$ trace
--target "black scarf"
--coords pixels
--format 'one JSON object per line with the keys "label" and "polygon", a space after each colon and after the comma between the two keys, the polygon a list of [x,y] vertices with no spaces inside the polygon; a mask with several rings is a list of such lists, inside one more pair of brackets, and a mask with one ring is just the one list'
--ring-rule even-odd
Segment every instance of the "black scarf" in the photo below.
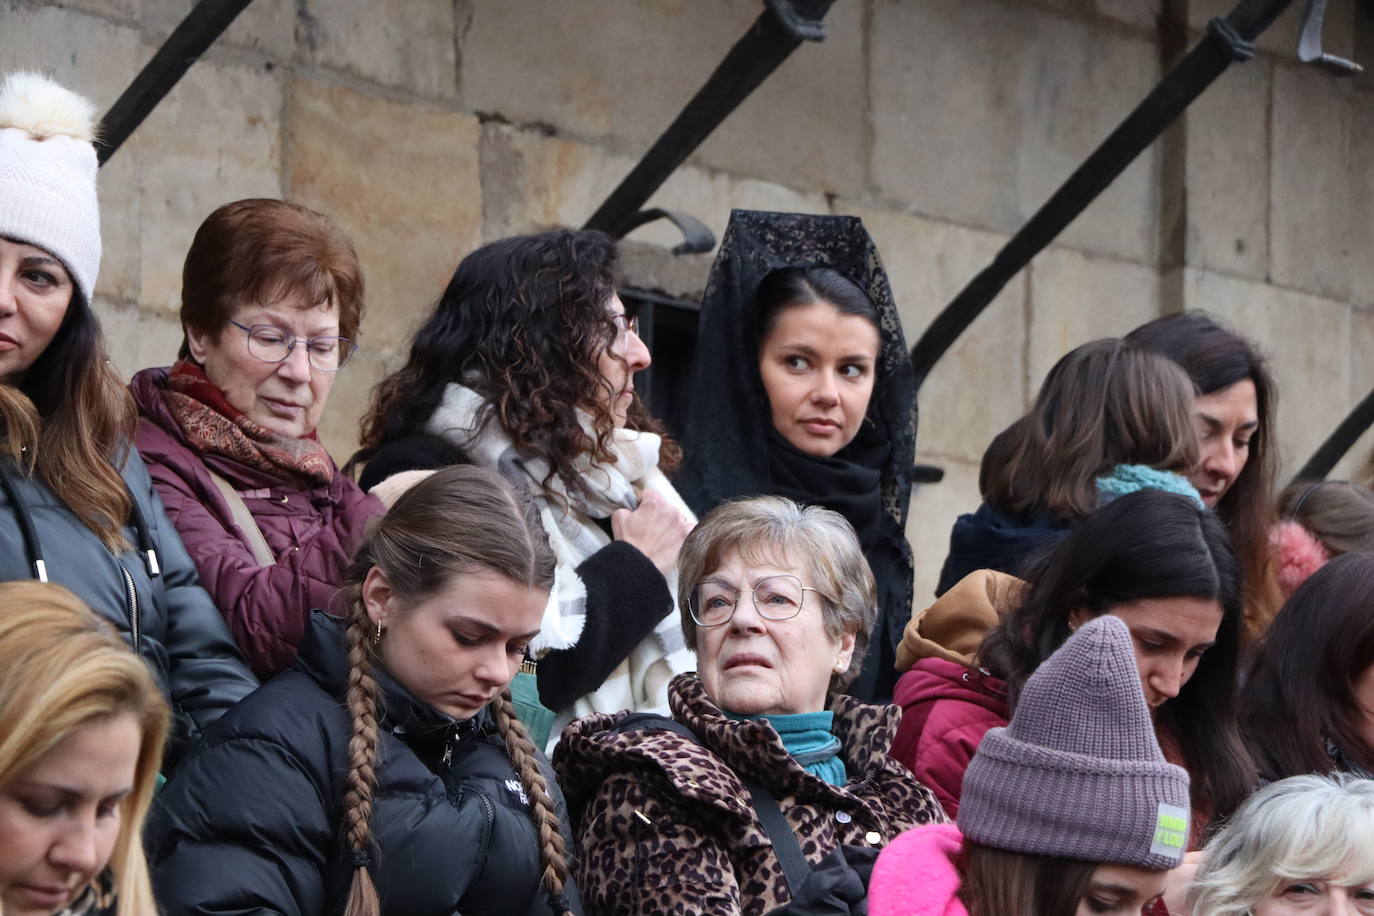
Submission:
{"label": "black scarf", "polygon": [[[880,610],[863,676],[852,692],[863,699],[885,699],[895,678],[890,660],[911,610],[913,564],[904,533],[915,457],[916,408],[914,374],[888,280],[875,247],[858,217],[733,211],[703,297],[693,374],[680,402],[685,405],[674,424],[685,450],[685,463],[674,484],[698,515],[731,498],[775,494],[836,509],[854,525],[878,581]],[[758,371],[759,328],[755,296],[761,280],[780,266],[817,266],[831,267],[863,289],[879,313],[880,348],[874,389],[860,435],[832,459],[816,459],[798,452],[773,431],[771,413]]]}

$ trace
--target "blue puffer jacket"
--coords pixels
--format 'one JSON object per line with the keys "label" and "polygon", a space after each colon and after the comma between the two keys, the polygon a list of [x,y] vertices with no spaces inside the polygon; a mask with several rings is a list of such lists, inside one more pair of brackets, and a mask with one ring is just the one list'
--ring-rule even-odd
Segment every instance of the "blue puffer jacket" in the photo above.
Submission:
{"label": "blue puffer jacket", "polygon": [[256,688],[257,682],[244,664],[222,618],[208,594],[201,588],[194,566],[164,512],[142,459],[131,449],[122,473],[135,507],[124,534],[134,548],[116,556],[41,479],[25,477],[11,462],[0,460],[0,581],[36,578],[41,564],[49,581],[68,587],[125,635],[147,663],[173,706],[176,730],[167,757],[171,766],[203,729]]}
{"label": "blue puffer jacket", "polygon": [[[157,798],[145,833],[156,898],[167,914],[291,914],[295,916],[332,916],[343,911],[353,873],[352,854],[344,835],[342,809],[352,725],[343,701],[348,675],[341,620],[316,611],[302,643],[295,667],[268,683],[220,720]],[[457,721],[420,702],[380,669],[379,735],[372,827],[375,844],[371,869],[384,913],[421,916],[551,916],[546,893],[542,887],[538,837],[524,791],[502,741],[486,712],[468,721]],[[560,809],[564,803],[546,763],[547,782]],[[575,913],[582,912],[574,889],[566,891]]]}

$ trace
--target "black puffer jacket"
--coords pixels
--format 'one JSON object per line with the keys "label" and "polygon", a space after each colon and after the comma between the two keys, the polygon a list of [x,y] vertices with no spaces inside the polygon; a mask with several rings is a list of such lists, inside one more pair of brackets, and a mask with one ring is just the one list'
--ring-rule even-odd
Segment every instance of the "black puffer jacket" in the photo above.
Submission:
{"label": "black puffer jacket", "polygon": [[116,556],[70,510],[42,480],[23,476],[8,460],[0,463],[0,582],[38,577],[36,562],[41,558],[48,580],[71,589],[130,640],[147,663],[173,706],[177,725],[167,758],[173,763],[201,731],[258,685],[244,664],[222,618],[208,594],[200,586],[195,568],[166,516],[144,464],[136,452],[131,452],[122,473],[134,501],[134,514],[124,534],[135,549]]}
{"label": "black puffer jacket", "polygon": [[[345,791],[351,722],[342,700],[347,678],[342,621],[316,611],[294,668],[268,683],[223,718],[159,796],[145,833],[157,902],[168,915],[273,913],[313,916],[342,913],[352,875],[350,853],[343,835],[341,800]],[[536,832],[518,777],[487,714],[460,723],[415,700],[400,684],[378,670],[383,703],[372,825],[376,857],[371,868],[385,914],[412,916],[549,916]],[[561,811],[563,803],[550,770],[545,771]],[[582,912],[574,891],[568,890],[575,912]]]}

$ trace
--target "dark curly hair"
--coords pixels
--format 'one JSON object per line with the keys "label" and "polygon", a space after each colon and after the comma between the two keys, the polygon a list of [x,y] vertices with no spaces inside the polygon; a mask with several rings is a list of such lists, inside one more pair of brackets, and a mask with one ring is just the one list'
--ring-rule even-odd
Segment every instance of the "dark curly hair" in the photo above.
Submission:
{"label": "dark curly hair", "polygon": [[[430,317],[415,334],[406,364],[377,384],[362,426],[361,448],[350,460],[349,469],[359,466],[389,442],[423,433],[449,383],[459,383],[475,391],[485,401],[478,423],[497,422],[523,457],[544,460],[551,469],[545,485],[556,475],[570,493],[588,493],[574,462],[587,453],[600,463],[615,461],[608,445],[616,424],[609,406],[612,387],[597,366],[616,338],[617,325],[606,306],[614,292],[618,257],[616,241],[602,232],[559,229],[495,241],[473,251],[462,260]],[[628,413],[627,428],[664,435],[659,467],[671,474],[680,462],[681,452],[636,395]],[[578,409],[592,416],[592,436],[578,423]]]}

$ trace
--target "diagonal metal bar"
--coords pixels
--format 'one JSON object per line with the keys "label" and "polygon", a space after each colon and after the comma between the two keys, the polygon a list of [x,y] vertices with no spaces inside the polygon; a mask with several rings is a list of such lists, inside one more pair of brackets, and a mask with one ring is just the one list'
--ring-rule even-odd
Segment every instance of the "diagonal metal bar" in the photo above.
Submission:
{"label": "diagonal metal bar", "polygon": [[634,216],[680,164],[805,40],[820,41],[825,37],[821,21],[835,0],[765,0],[765,9],[694,96],[636,166],[587,221],[584,228],[602,230],[620,238],[635,226]]}
{"label": "diagonal metal bar", "polygon": [[252,0],[200,0],[168,38],[102,119],[97,148],[98,161],[102,166],[120,148],[187,71],[209,48]]}
{"label": "diagonal metal bar", "polygon": [[911,353],[919,387],[935,364],[1011,280],[1121,174],[1233,62],[1249,59],[1254,52],[1252,43],[1294,0],[1243,0],[1226,17],[1211,20],[1206,37],[1190,50],[1149,94],[1006,244],[993,261],[950,302],[921,336]]}
{"label": "diagonal metal bar", "polygon": [[1374,423],[1374,391],[1371,391],[1350,413],[1296,474],[1293,480],[1321,480],[1326,478],[1337,464],[1357,441]]}

